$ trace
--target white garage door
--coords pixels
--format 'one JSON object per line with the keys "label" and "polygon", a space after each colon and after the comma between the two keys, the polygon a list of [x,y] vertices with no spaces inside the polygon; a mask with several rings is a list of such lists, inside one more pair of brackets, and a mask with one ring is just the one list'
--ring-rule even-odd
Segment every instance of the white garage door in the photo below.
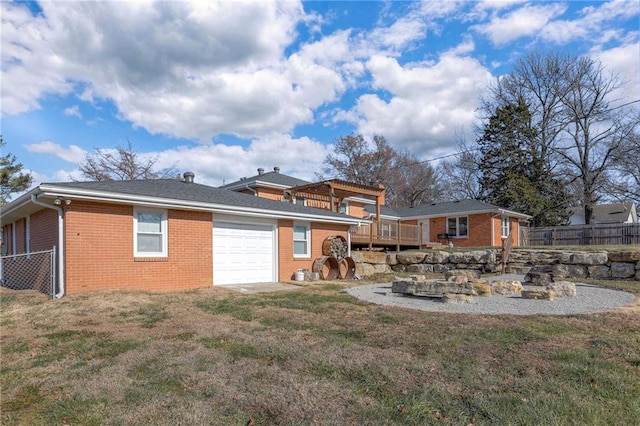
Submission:
{"label": "white garage door", "polygon": [[274,233],[273,226],[269,225],[240,224],[234,223],[214,222],[213,229],[213,267],[214,285],[242,284],[246,283],[275,282],[274,239]]}

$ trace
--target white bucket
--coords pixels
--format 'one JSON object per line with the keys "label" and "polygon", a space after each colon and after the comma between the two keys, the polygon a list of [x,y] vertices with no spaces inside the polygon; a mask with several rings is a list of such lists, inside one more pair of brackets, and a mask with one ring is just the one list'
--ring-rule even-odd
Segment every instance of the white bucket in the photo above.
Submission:
{"label": "white bucket", "polygon": [[295,274],[295,280],[298,281],[304,281],[305,274],[303,270],[297,270]]}

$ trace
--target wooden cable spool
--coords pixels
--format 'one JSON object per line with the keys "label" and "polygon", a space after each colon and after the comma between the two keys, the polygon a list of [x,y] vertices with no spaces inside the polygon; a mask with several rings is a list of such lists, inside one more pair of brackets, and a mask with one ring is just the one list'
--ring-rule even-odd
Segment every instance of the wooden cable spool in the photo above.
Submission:
{"label": "wooden cable spool", "polygon": [[[314,260],[312,271],[314,272],[318,272],[322,280],[334,280],[338,277],[340,268],[338,262],[335,257],[329,256],[322,256]],[[325,269],[327,270],[325,275]]]}
{"label": "wooden cable spool", "polygon": [[348,252],[348,248],[346,240],[343,236],[330,236],[325,239],[322,245],[322,254],[325,256],[332,256],[336,258],[340,262],[346,257]]}
{"label": "wooden cable spool", "polygon": [[339,272],[338,279],[354,279],[356,272],[356,267],[355,262],[352,257],[347,256],[340,262],[339,267]]}

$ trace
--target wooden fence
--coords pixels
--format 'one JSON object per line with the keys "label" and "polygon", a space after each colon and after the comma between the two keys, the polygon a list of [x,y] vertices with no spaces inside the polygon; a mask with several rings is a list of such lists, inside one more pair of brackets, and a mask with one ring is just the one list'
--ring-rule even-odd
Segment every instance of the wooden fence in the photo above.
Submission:
{"label": "wooden fence", "polygon": [[528,235],[523,236],[523,245],[530,246],[551,246],[574,245],[627,245],[640,244],[640,224],[593,224],[589,225],[575,225],[552,227],[540,227],[528,229]]}

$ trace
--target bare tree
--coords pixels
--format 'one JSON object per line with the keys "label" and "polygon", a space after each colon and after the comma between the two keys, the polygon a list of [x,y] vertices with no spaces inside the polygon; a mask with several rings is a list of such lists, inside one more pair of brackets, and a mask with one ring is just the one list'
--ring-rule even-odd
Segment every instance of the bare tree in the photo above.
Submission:
{"label": "bare tree", "polygon": [[433,169],[430,165],[421,163],[409,153],[399,154],[395,149],[391,147],[383,136],[375,135],[370,143],[361,135],[349,135],[338,138],[335,142],[334,152],[326,157],[318,178],[323,179],[334,177],[365,185],[383,184],[386,189],[386,203],[394,207],[414,205],[426,201],[435,191],[435,175]]}
{"label": "bare tree", "polygon": [[87,155],[83,163],[81,163],[79,169],[83,176],[88,179],[94,181],[123,180],[143,180],[176,177],[177,171],[174,167],[158,170],[156,169],[157,157],[149,157],[145,158],[135,151],[129,140],[125,147],[119,146],[114,149],[95,149],[93,153]]}
{"label": "bare tree", "polygon": [[394,189],[391,200],[387,203],[393,207],[412,207],[429,202],[432,202],[440,197],[440,190],[435,175],[435,170],[431,165],[419,161],[414,155],[407,153],[399,155],[396,159],[394,168],[392,173]]}
{"label": "bare tree", "polygon": [[[607,187],[610,188],[609,195],[612,199],[623,201],[633,201],[640,204],[640,134],[638,131],[640,126],[636,126],[635,131],[622,141],[618,150],[614,155],[613,162],[613,166],[608,175],[608,182]],[[636,121],[636,123],[640,121],[640,117]]]}
{"label": "bare tree", "polygon": [[[516,103],[522,98],[531,113],[529,125],[532,137],[522,140],[523,148],[532,159],[530,166],[532,175],[545,176],[550,175],[566,182],[564,186],[575,197],[567,198],[569,204],[583,206],[587,222],[591,218],[594,205],[613,191],[611,183],[615,181],[614,164],[624,142],[637,125],[638,119],[631,114],[630,109],[622,107],[613,108],[612,104],[620,100],[613,98],[623,85],[615,75],[606,73],[601,63],[589,57],[580,57],[570,53],[548,52],[532,52],[516,62],[512,72],[497,81],[490,89],[490,96],[484,100],[481,109],[486,121],[497,110]],[[558,209],[566,209],[569,205],[557,205]]]}
{"label": "bare tree", "polygon": [[442,160],[437,167],[437,174],[440,184],[442,201],[450,201],[464,199],[483,199],[482,187],[480,183],[481,174],[479,165],[480,159],[478,148],[467,144],[463,138],[459,137],[458,152],[452,158]]}
{"label": "bare tree", "polygon": [[606,73],[601,63],[588,57],[581,57],[563,71],[562,79],[569,83],[562,97],[563,115],[568,123],[563,142],[554,148],[565,164],[569,179],[578,183],[580,190],[580,199],[584,212],[586,224],[590,223],[595,205],[609,192],[608,185],[615,161],[619,156],[624,145],[639,123],[628,108],[612,108],[613,96],[624,84],[614,75]]}

